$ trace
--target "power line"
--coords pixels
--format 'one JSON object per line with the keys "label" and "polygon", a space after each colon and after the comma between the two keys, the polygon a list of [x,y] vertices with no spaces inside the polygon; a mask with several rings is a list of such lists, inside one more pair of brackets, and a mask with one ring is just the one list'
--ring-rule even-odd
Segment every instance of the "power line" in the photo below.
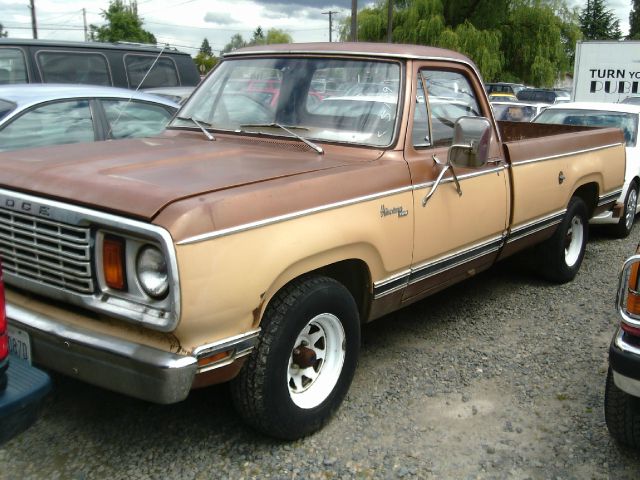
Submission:
{"label": "power line", "polygon": [[[51,27],[51,28],[39,26],[37,30],[52,31],[82,31],[85,29],[82,27],[75,28],[71,27]],[[5,26],[7,27],[4,28],[15,30],[32,30],[32,27]]]}

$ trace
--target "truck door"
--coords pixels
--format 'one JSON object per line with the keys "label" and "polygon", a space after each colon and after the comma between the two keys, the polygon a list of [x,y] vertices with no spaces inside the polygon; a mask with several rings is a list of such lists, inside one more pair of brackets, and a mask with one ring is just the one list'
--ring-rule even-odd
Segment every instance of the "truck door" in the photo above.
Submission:
{"label": "truck door", "polygon": [[[508,221],[509,201],[506,165],[500,149],[491,110],[481,84],[470,68],[462,64],[457,68],[452,68],[451,63],[433,63],[413,65],[414,83],[412,109],[409,116],[408,137],[405,142],[405,156],[410,169],[414,191],[415,233],[413,259],[408,287],[402,301],[410,301],[438,290],[488,267],[493,263],[502,244]],[[444,174],[440,182],[436,181],[446,162],[449,148],[452,144],[455,120],[463,116],[483,116],[488,118],[493,128],[488,163],[476,167],[452,166],[461,187],[459,194],[451,168]],[[435,191],[424,205],[424,200],[435,186]]]}

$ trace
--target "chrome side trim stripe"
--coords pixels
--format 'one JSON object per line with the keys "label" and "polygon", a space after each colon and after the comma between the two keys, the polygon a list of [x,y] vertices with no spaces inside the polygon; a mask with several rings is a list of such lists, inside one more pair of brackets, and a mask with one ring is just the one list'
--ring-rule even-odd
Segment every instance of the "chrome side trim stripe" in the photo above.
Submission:
{"label": "chrome side trim stripe", "polygon": [[598,206],[601,206],[612,201],[614,201],[618,199],[622,193],[623,189],[620,189],[607,194],[604,194],[599,197]]}
{"label": "chrome side trim stripe", "polygon": [[[257,228],[326,211],[378,199],[405,192],[414,191],[432,186],[436,182],[433,181],[421,184],[414,185],[368,195],[295,212],[241,225],[189,237],[177,242],[177,245],[188,245]],[[484,170],[480,172],[475,172],[459,176],[459,180],[467,179],[499,172],[505,169],[505,165],[488,170]],[[444,179],[441,183],[449,183],[453,181],[452,177],[451,179]]]}
{"label": "chrome side trim stripe", "polygon": [[428,262],[383,280],[374,283],[374,299],[378,299],[382,297],[395,292],[413,284],[483,256],[494,252],[500,249],[502,245],[502,237],[500,236],[483,243]]}
{"label": "chrome side trim stripe", "polygon": [[463,264],[494,252],[500,249],[503,244],[503,238],[500,236],[483,243],[464,250],[459,251],[453,254],[412,268],[409,284],[415,283]]}
{"label": "chrome side trim stripe", "polygon": [[[508,165],[504,165],[488,170],[484,170],[477,172],[469,173],[461,175],[458,175],[458,180],[461,181],[465,179],[473,178],[481,176],[488,175],[493,173],[497,173],[506,169]],[[425,182],[426,183],[416,184],[412,189],[417,190],[430,187],[435,183],[435,181]],[[452,177],[441,180],[441,184],[450,183],[454,181]]]}
{"label": "chrome side trim stripe", "polygon": [[561,158],[578,154],[593,152],[606,149],[617,146],[622,145],[620,142],[612,144],[585,149],[577,151],[573,151],[560,154],[543,157],[540,157],[520,162],[513,162],[512,165],[513,168],[523,165]]}
{"label": "chrome side trim stripe", "polygon": [[564,216],[566,209],[536,220],[512,229],[506,243],[511,243],[550,227],[560,223]]}
{"label": "chrome side trim stripe", "polygon": [[393,293],[408,286],[411,270],[407,270],[398,274],[378,282],[374,282],[374,299]]}
{"label": "chrome side trim stripe", "polygon": [[409,186],[355,198],[322,206],[312,208],[278,216],[262,220],[202,234],[190,237],[177,242],[178,245],[186,245],[196,243],[245,231],[269,225],[318,213],[377,199],[401,193],[408,192],[413,190],[413,186]]}

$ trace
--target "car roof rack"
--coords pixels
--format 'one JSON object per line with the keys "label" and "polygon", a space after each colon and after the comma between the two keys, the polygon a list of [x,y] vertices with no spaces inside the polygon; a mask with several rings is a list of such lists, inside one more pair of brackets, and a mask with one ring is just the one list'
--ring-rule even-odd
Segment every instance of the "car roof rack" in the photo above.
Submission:
{"label": "car roof rack", "polygon": [[164,50],[169,50],[176,51],[178,50],[174,47],[168,44],[164,44],[163,46],[156,44],[135,42],[123,41],[115,41],[117,42],[112,42],[113,44],[118,45],[123,45],[143,47],[148,47],[163,48],[164,45]]}

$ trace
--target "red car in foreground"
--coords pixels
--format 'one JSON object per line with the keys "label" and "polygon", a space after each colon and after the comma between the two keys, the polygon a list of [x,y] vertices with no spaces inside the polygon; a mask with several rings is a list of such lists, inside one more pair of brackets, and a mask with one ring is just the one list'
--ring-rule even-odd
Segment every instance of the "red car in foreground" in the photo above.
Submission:
{"label": "red car in foreground", "polygon": [[0,444],[4,443],[33,424],[37,418],[42,400],[51,388],[51,380],[46,373],[30,365],[29,361],[30,355],[28,337],[24,332],[13,330],[9,331],[6,319],[4,289],[1,266],[0,269]]}

